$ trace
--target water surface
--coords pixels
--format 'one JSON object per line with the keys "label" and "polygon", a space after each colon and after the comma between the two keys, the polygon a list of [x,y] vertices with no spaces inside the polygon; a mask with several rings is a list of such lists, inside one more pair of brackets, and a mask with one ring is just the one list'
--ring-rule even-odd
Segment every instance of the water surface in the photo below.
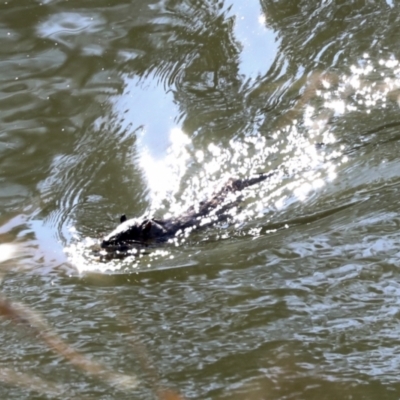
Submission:
{"label": "water surface", "polygon": [[[61,340],[98,365],[101,371],[75,365],[30,328],[4,320],[1,328],[0,398],[39,398],[164,399],[168,388],[186,399],[399,399],[399,276],[400,215],[397,203],[400,191],[399,138],[400,55],[398,51],[399,2],[395,1],[177,1],[84,1],[52,0],[37,2],[18,0],[0,4],[0,256],[3,294],[14,304],[21,303],[42,317]],[[208,197],[231,176],[245,177],[274,169],[278,172],[271,179],[245,191],[240,207],[232,211],[232,219],[197,231],[133,258],[100,264],[91,251],[103,236],[117,225],[120,215],[169,217]]]}

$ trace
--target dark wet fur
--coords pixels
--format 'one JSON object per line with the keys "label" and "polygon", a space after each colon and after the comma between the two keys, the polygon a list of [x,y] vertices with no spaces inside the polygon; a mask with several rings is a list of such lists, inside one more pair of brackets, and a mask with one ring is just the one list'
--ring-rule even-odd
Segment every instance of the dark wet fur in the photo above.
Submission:
{"label": "dark wet fur", "polygon": [[182,231],[188,228],[196,228],[202,224],[202,219],[211,215],[213,222],[225,219],[224,213],[236,205],[239,201],[226,202],[228,194],[240,191],[247,187],[263,181],[272,176],[274,172],[267,174],[262,174],[253,178],[247,179],[235,179],[231,178],[225,185],[208,200],[200,203],[197,207],[192,207],[180,216],[162,220],[156,219],[144,219],[142,222],[135,218],[127,220],[124,214],[121,218],[121,224],[113,231],[102,240],[101,247],[108,252],[120,253],[127,253],[131,249],[143,247],[153,243],[164,242],[175,236],[178,231]]}

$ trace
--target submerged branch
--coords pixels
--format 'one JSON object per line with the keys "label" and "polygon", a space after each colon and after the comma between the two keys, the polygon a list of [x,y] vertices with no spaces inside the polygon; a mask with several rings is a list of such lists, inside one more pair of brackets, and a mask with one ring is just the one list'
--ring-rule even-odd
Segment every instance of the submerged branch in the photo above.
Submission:
{"label": "submerged branch", "polygon": [[[22,304],[16,303],[12,303],[2,295],[0,298],[0,315],[16,324],[29,327],[30,331],[42,339],[50,349],[67,359],[71,364],[92,376],[96,376],[111,385],[123,390],[132,390],[138,386],[139,382],[138,377],[115,373],[109,370],[106,366],[94,361],[83,355],[66,343],[54,332],[50,328],[44,320],[35,312]],[[0,381],[2,377],[0,369]]]}

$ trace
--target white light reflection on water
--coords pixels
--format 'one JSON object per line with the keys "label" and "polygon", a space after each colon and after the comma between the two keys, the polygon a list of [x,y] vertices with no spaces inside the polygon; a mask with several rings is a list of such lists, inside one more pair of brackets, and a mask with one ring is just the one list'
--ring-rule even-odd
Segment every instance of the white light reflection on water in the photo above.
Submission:
{"label": "white light reflection on water", "polygon": [[182,178],[187,170],[187,165],[191,157],[186,147],[191,142],[188,136],[178,128],[173,128],[170,132],[169,136],[170,144],[167,149],[165,156],[162,158],[157,158],[151,155],[151,151],[147,146],[143,146],[140,153],[139,162],[144,172],[150,192],[151,205],[150,210],[151,214],[163,207],[163,200],[177,193],[179,190]]}
{"label": "white light reflection on water", "polygon": [[70,48],[80,47],[83,52],[87,54],[101,55],[104,50],[100,45],[93,44],[93,40],[90,39],[90,34],[101,31],[106,23],[104,19],[100,14],[88,13],[86,15],[82,12],[60,12],[51,15],[43,20],[38,26],[36,34],[40,37],[49,38]]}
{"label": "white light reflection on water", "polygon": [[260,4],[256,2],[249,2],[243,3],[242,1],[234,0],[228,13],[234,17],[234,35],[241,44],[239,71],[247,78],[253,78],[264,75],[271,66],[275,59],[278,49],[278,43],[275,32],[270,28],[266,26],[266,16],[260,10]]}
{"label": "white light reflection on water", "polygon": [[17,253],[17,246],[13,244],[3,243],[5,244],[0,244],[0,263],[4,262],[14,257]]}

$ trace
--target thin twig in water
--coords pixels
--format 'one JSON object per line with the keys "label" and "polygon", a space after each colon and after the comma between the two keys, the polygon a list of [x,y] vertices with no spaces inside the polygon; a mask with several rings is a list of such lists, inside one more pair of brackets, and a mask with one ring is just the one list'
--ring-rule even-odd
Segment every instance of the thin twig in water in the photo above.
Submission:
{"label": "thin twig in water", "polygon": [[[178,393],[169,389],[163,388],[160,382],[160,377],[156,367],[152,361],[148,351],[144,343],[140,340],[138,335],[134,328],[134,325],[128,316],[123,311],[119,310],[116,314],[118,318],[124,326],[129,327],[132,339],[128,340],[138,360],[143,371],[147,372],[153,391],[159,400],[186,400]],[[110,301],[115,301],[111,297]]]}
{"label": "thin twig in water", "polygon": [[54,332],[50,328],[40,316],[32,310],[21,304],[17,303],[12,303],[1,295],[0,300],[0,315],[8,319],[17,324],[28,326],[32,332],[43,340],[50,349],[66,358],[71,364],[92,376],[97,376],[111,385],[117,387],[121,390],[131,390],[137,387],[139,383],[138,377],[134,376],[119,374],[113,372],[101,364],[91,360],[83,355],[61,340],[59,336]]}

